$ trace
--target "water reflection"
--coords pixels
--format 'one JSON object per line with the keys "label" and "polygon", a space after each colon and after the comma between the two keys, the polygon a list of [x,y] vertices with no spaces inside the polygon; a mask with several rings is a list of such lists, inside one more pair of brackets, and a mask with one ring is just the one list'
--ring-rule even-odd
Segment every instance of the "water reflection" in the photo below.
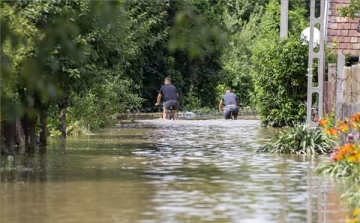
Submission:
{"label": "water reflection", "polygon": [[61,142],[52,141],[50,149],[46,155],[29,157],[22,154],[9,161],[2,157],[0,176],[0,222],[10,223],[31,222],[41,223],[54,222],[155,222],[213,222],[276,223],[304,222],[331,223],[343,222],[346,209],[341,204],[338,186],[328,179],[318,177],[313,173],[316,163],[322,158],[265,154],[255,154],[256,149],[273,134],[271,129],[260,128],[259,121],[243,120],[234,121],[216,120],[181,120],[177,121],[145,120],[133,127],[108,129],[94,135],[68,139],[65,151]]}

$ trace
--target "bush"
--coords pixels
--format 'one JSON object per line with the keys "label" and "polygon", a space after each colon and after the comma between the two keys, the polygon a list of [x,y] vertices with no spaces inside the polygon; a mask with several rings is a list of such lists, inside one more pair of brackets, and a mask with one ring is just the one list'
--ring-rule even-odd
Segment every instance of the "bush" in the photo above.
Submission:
{"label": "bush", "polygon": [[285,40],[280,39],[272,43],[268,43],[266,50],[259,52],[255,52],[253,59],[254,66],[252,71],[254,78],[257,107],[262,121],[265,125],[276,126],[285,126],[297,122],[303,122],[305,119],[306,109],[303,103],[306,99],[307,85],[307,80],[305,76],[307,64],[307,46],[302,46],[300,39],[293,37]]}
{"label": "bush", "polygon": [[308,125],[304,124],[296,124],[292,127],[289,127],[284,130],[279,132],[279,134],[266,145],[257,150],[258,153],[262,152],[273,153],[300,154],[317,154],[330,153],[334,144],[333,140],[325,135],[320,129],[311,129]]}
{"label": "bush", "polygon": [[307,78],[306,78],[308,63],[308,46],[302,44],[303,40],[300,37],[301,30],[306,27],[307,22],[304,15],[307,11],[302,8],[291,11],[289,18],[289,25],[290,34],[288,38],[280,38],[279,33],[280,13],[281,9],[278,1],[272,0],[268,5],[265,13],[259,25],[259,33],[256,37],[251,49],[252,53],[251,61],[252,65],[251,72],[254,84],[254,98],[263,126],[269,126],[280,127],[305,121],[306,108],[303,103],[306,99],[307,91]]}

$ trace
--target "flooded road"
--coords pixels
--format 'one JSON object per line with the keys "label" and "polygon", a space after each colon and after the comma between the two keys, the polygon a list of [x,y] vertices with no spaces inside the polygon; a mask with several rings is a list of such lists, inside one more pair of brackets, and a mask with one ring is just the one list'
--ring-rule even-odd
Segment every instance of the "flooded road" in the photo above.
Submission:
{"label": "flooded road", "polygon": [[65,151],[56,140],[52,140],[46,155],[27,158],[22,153],[12,160],[4,156],[1,161],[0,182],[0,223],[103,223],[134,222],[149,223],[204,222],[275,223],[336,223],[345,222],[345,206],[340,206],[340,186],[313,173],[316,163],[325,158],[311,158],[255,153],[259,146],[273,135],[271,129],[261,128],[258,120],[181,120],[175,121],[153,120],[144,120],[132,127],[107,129],[94,135],[68,139]]}

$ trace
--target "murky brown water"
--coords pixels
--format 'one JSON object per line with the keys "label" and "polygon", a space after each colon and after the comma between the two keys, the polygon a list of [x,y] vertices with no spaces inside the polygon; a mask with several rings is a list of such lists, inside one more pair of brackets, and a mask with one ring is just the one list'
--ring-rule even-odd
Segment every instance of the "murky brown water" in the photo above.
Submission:
{"label": "murky brown water", "polygon": [[213,222],[268,223],[332,223],[345,222],[344,207],[340,205],[340,195],[339,186],[327,179],[316,176],[313,172],[318,159],[255,153],[256,149],[271,135],[271,131],[261,128],[259,121],[243,120],[232,121],[218,120],[185,120],[173,121],[153,120],[144,122],[135,128],[118,128],[110,129],[94,135],[68,139],[65,152],[57,141],[52,141],[45,158],[37,155],[28,159],[22,154],[15,157],[13,162],[4,156],[1,163],[4,170],[0,171],[0,223],[123,223],[132,222],[151,223],[166,222]]}

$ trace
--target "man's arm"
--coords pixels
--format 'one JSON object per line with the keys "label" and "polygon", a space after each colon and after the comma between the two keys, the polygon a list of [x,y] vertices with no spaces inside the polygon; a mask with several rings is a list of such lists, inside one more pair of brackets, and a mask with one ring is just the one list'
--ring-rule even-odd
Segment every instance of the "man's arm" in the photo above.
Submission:
{"label": "man's arm", "polygon": [[162,99],[162,94],[159,93],[157,97],[157,101],[155,105],[160,105],[161,97]]}
{"label": "man's arm", "polygon": [[223,109],[223,100],[221,99],[219,103],[219,110],[222,111]]}

